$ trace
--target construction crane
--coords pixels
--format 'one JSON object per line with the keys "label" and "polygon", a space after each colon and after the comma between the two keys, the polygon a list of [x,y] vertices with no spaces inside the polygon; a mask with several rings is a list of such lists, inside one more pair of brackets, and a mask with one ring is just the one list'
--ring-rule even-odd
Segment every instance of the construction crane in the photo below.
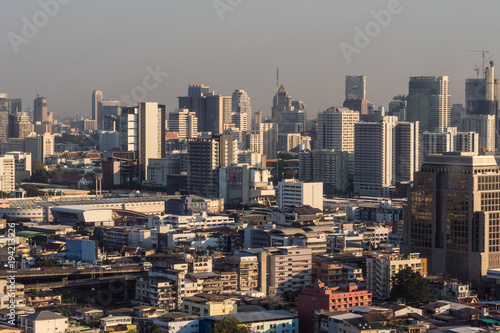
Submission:
{"label": "construction crane", "polygon": [[[482,63],[482,69],[483,75],[485,78],[485,62],[486,62],[485,58],[485,54],[490,52],[488,51],[490,50],[485,50],[484,48],[481,50],[465,50],[469,52],[482,53],[483,62]],[[476,65],[475,71],[477,72],[477,76],[479,76],[479,67],[478,69]]]}

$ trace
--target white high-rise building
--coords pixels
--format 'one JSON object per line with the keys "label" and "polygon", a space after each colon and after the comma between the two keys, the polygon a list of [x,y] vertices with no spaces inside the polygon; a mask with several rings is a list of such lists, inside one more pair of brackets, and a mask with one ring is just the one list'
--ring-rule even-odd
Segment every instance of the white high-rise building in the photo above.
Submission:
{"label": "white high-rise building", "polygon": [[420,152],[420,159],[422,162],[424,157],[433,154],[441,154],[445,152],[450,152],[454,150],[454,139],[455,134],[450,131],[442,133],[434,133],[426,132],[422,133],[421,137]]}
{"label": "white high-rise building", "polygon": [[235,90],[232,95],[232,111],[233,117],[232,121],[235,125],[238,128],[242,131],[246,131],[250,130],[249,120],[252,114],[251,107],[250,98],[245,90]]}
{"label": "white high-rise building", "polygon": [[139,148],[139,162],[141,165],[141,173],[143,177],[143,180],[147,180],[147,168],[150,158],[160,158],[165,156],[165,106],[154,102],[142,102],[138,104],[139,114],[139,134],[138,138]]}
{"label": "white high-rise building", "polygon": [[480,150],[493,151],[495,150],[495,115],[468,115],[466,116],[462,116],[461,121],[461,132],[475,132],[479,134],[480,146]]}
{"label": "white high-rise building", "polygon": [[455,151],[460,152],[472,152],[478,155],[479,151],[479,134],[475,132],[458,132],[455,136]]}
{"label": "white high-rise building", "polygon": [[196,116],[195,112],[191,112],[187,109],[175,109],[175,111],[169,113],[168,122],[169,132],[178,132],[178,139],[193,138],[197,137],[198,129],[198,120]]}
{"label": "white high-rise building", "polygon": [[0,157],[0,191],[9,193],[15,190],[15,157],[12,155],[5,155]]}
{"label": "white high-rise building", "polygon": [[394,150],[393,155],[394,167],[394,182],[408,182],[413,181],[414,173],[418,171],[420,166],[419,137],[419,122],[399,122],[394,129]]}
{"label": "white high-rise building", "polygon": [[274,123],[260,123],[255,125],[253,132],[259,137],[251,137],[251,150],[266,155],[267,159],[277,159],[278,128],[278,124]]}
{"label": "white high-rise building", "polygon": [[355,125],[355,162],[354,185],[354,193],[367,196],[389,196],[389,190],[392,185],[393,177],[393,130],[397,123],[397,117],[392,116],[388,116],[377,122],[360,122]]}
{"label": "white high-rise building", "polygon": [[333,149],[336,151],[340,151],[347,152],[349,157],[349,168],[350,172],[354,172],[354,149],[355,145],[354,130],[355,124],[359,122],[360,118],[360,113],[343,107],[340,108],[332,107],[323,112],[318,115],[318,121],[317,125],[318,129],[318,135],[315,148],[318,149]]}
{"label": "white high-rise building", "polygon": [[121,124],[120,128],[121,132],[121,136],[120,143],[122,151],[131,151],[138,152],[138,135],[139,131],[138,116],[138,107],[123,107],[121,113]]}

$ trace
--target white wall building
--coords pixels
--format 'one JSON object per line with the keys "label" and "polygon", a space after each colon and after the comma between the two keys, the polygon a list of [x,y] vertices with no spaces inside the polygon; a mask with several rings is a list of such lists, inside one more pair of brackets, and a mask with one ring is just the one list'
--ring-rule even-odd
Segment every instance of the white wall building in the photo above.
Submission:
{"label": "white wall building", "polygon": [[65,333],[68,328],[68,318],[56,313],[49,311],[43,311],[30,314],[21,318],[21,328],[27,333],[48,333],[46,332],[55,333]]}
{"label": "white wall building", "polygon": [[197,137],[198,131],[198,119],[195,112],[190,112],[189,109],[175,109],[174,111],[169,113],[168,120],[168,126],[169,132],[178,132],[178,139],[193,138]]}
{"label": "white wall building", "polygon": [[309,205],[312,207],[317,208],[323,211],[323,182],[304,182],[293,179],[278,182],[278,205],[280,210],[288,206],[294,206]]}

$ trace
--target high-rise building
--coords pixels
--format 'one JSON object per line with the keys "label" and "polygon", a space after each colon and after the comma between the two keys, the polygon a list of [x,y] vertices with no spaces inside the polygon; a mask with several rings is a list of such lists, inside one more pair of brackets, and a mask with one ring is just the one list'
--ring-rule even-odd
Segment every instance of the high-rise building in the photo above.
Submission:
{"label": "high-rise building", "polygon": [[407,97],[407,121],[413,122],[420,121],[420,130],[423,132],[427,131],[432,132],[444,132],[449,125],[450,117],[450,111],[451,105],[448,87],[449,81],[448,76],[422,76],[418,77],[410,77],[409,86],[409,93]]}
{"label": "high-rise building", "polygon": [[466,102],[465,106],[467,114],[474,115],[497,115],[499,98],[499,80],[495,79],[494,62],[490,60],[490,67],[486,67],[484,73],[484,78],[466,79],[465,88],[465,96]]}
{"label": "high-rise building", "polygon": [[472,153],[446,153],[442,155],[431,155],[426,157],[420,171],[415,176],[415,181],[409,192],[408,202],[404,225],[404,238],[402,248],[403,253],[419,252],[421,256],[427,258],[429,274],[450,276],[463,281],[471,282],[473,287],[478,289],[479,295],[484,295],[486,288],[495,284],[495,280],[486,278],[487,269],[500,268],[500,205],[500,172],[494,156],[476,156]]}
{"label": "high-rise building", "polygon": [[420,155],[421,162],[427,156],[433,154],[441,154],[445,152],[449,152],[454,151],[454,146],[455,134],[451,131],[440,133],[431,133],[426,131],[421,134]]}
{"label": "high-rise building", "polygon": [[94,90],[92,93],[92,120],[94,120],[97,122],[101,117],[101,115],[99,113],[99,103],[102,101],[103,97],[103,92],[100,90]]}
{"label": "high-rise building", "polygon": [[480,146],[480,151],[495,151],[495,115],[469,115],[461,117],[461,132],[475,132],[479,134]]}
{"label": "high-rise building", "polygon": [[354,184],[354,192],[360,195],[381,197],[380,196],[388,197],[393,178],[393,129],[397,123],[397,118],[393,116],[388,116],[377,122],[360,122],[355,125],[355,161]]}
{"label": "high-rise building", "polygon": [[305,129],[306,119],[306,115],[304,110],[295,109],[293,106],[290,110],[286,110],[282,112],[279,124],[279,132],[284,134],[293,133],[302,133]]}
{"label": "high-rise building", "polygon": [[191,112],[187,109],[175,109],[174,111],[169,113],[168,120],[168,127],[169,132],[178,132],[178,139],[193,138],[197,137],[198,131],[198,120],[195,113]]}
{"label": "high-rise building", "polygon": [[455,136],[455,147],[454,151],[461,152],[472,152],[478,155],[479,151],[479,134],[475,132],[457,132]]}
{"label": "high-rise building", "polygon": [[407,113],[407,108],[406,95],[397,95],[399,96],[394,96],[393,100],[389,103],[388,115],[393,116],[397,116],[399,121],[406,121]]}
{"label": "high-rise building", "polygon": [[284,85],[282,84],[279,88],[276,95],[273,98],[272,116],[273,122],[277,123],[281,122],[281,116],[282,112],[290,109],[292,105],[292,100],[290,95]]}
{"label": "high-rise building", "polygon": [[419,130],[419,122],[411,123],[413,122],[398,122],[394,129],[394,151],[393,155],[394,159],[394,182],[408,182],[413,181],[414,173],[419,170],[420,153],[419,148],[420,141]]}
{"label": "high-rise building", "polygon": [[360,113],[343,107],[341,108],[332,107],[318,114],[318,120],[317,125],[318,131],[316,144],[316,148],[321,149],[333,149],[337,151],[344,151],[351,154],[354,153],[355,143],[354,130],[355,124],[359,122]]}
{"label": "high-rise building", "polygon": [[316,149],[312,151],[312,182],[324,182],[324,193],[329,196],[341,193],[346,193],[348,189],[348,153],[346,152],[324,149]]}
{"label": "high-rise building", "polygon": [[188,188],[190,193],[209,198],[219,198],[219,168],[227,166],[237,162],[237,144],[230,135],[222,135],[209,138],[203,138],[189,139],[187,145],[187,150]]}
{"label": "high-rise building", "polygon": [[251,107],[250,98],[245,90],[235,90],[232,95],[232,104],[233,122],[237,128],[238,128],[242,131],[246,131],[250,130],[250,126],[249,121],[252,115]]}
{"label": "high-rise building", "polygon": [[139,123],[138,141],[139,147],[138,156],[141,167],[141,173],[143,176],[143,180],[147,180],[147,168],[150,158],[160,158],[165,156],[165,116],[166,110],[165,105],[160,105],[155,102],[141,102],[138,106],[139,111],[138,115]]}
{"label": "high-rise building", "polygon": [[102,100],[98,102],[98,119],[96,119],[97,129],[100,130],[105,130],[105,124],[109,124],[110,118],[113,119],[119,115],[121,107],[121,102],[119,101],[106,100]]}
{"label": "high-rise building", "polygon": [[165,126],[165,106],[154,102],[140,102],[137,107],[123,107],[121,114],[121,136],[120,143],[122,151],[134,151],[139,161],[141,181],[147,180],[147,168],[150,158],[162,158],[165,154],[165,135],[166,131]]}
{"label": "high-rise building", "polygon": [[266,155],[266,159],[277,159],[278,128],[278,124],[274,123],[260,123],[255,125],[255,127],[252,132],[259,137],[254,137],[254,142],[252,142],[252,137],[250,150]]}
{"label": "high-rise building", "polygon": [[31,153],[32,159],[34,161],[40,161],[43,163],[46,156],[53,155],[55,151],[55,140],[53,135],[49,134],[45,134],[41,135],[31,136],[23,138],[23,149],[12,149],[15,150],[22,151]]}
{"label": "high-rise building", "polygon": [[188,90],[188,96],[178,97],[178,109],[187,109],[192,112],[196,112],[195,113],[198,119],[198,131],[206,131],[205,128],[206,117],[205,112],[205,100],[206,96],[214,94],[210,92],[208,85],[189,85]]}
{"label": "high-rise building", "polygon": [[210,92],[209,87],[208,85],[200,84],[190,84],[188,88],[188,97],[194,96],[198,94],[208,95]]}
{"label": "high-rise building", "polygon": [[369,113],[368,110],[368,102],[366,98],[366,76],[362,75],[363,76],[346,76],[345,81],[345,100],[342,106],[359,112],[361,117],[367,117]]}
{"label": "high-rise building", "polygon": [[[217,95],[211,95],[205,97],[202,109],[200,113],[201,117],[198,115],[198,124],[200,132],[210,132],[213,134],[219,134],[223,133],[224,129],[224,120],[231,122],[230,108],[231,108],[229,103],[229,110],[225,107],[225,103],[227,96]],[[228,112],[229,111],[229,119],[227,119]]]}
{"label": "high-rise building", "polygon": [[38,122],[38,121],[42,123],[47,122],[52,122],[53,118],[52,112],[49,112],[48,109],[47,103],[47,99],[38,95],[37,95],[34,101],[34,123]]}
{"label": "high-rise building", "polygon": [[255,112],[253,118],[252,126],[256,125],[254,124],[262,123],[262,112],[263,111],[259,110]]}
{"label": "high-rise building", "polygon": [[10,155],[0,156],[0,191],[9,193],[15,190],[15,160],[14,156]]}

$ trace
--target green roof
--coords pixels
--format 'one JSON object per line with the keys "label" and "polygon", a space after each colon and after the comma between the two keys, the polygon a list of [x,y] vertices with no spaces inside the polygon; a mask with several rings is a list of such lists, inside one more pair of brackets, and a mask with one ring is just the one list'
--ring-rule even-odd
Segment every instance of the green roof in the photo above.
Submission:
{"label": "green roof", "polygon": [[500,325],[500,321],[498,320],[486,318],[483,318],[479,319],[479,320],[485,323],[492,324]]}
{"label": "green roof", "polygon": [[16,233],[16,236],[24,237],[29,238],[37,236],[49,236],[48,234],[41,232],[34,231],[30,231],[24,230],[26,231],[20,231]]}

